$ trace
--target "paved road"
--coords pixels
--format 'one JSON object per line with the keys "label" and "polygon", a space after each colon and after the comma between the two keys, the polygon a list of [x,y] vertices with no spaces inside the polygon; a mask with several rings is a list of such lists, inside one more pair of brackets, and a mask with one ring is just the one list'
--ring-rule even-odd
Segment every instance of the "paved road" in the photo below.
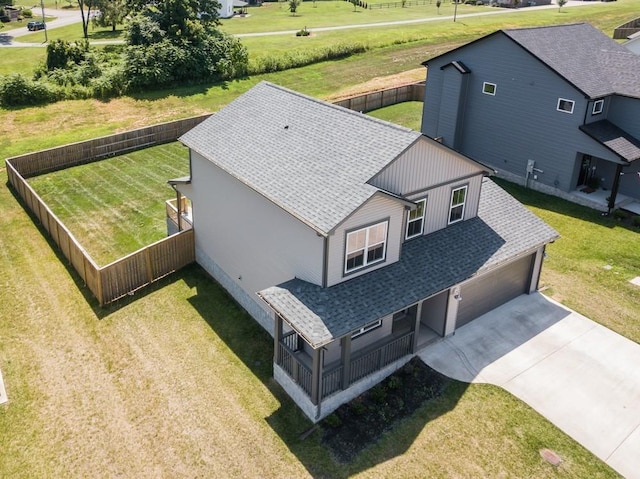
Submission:
{"label": "paved road", "polygon": [[[429,18],[373,23],[311,28],[310,32],[318,32],[365,28],[370,28],[416,24],[447,20],[453,20],[453,16],[438,16]],[[530,11],[545,9],[558,9],[555,4],[516,9],[497,8],[487,11],[457,15],[457,21],[472,17],[516,13],[524,13]],[[46,15],[60,17],[48,23],[48,30],[67,25],[81,22],[80,11],[50,10],[45,10]],[[33,32],[28,32],[25,28],[11,31],[6,33],[0,33],[0,46],[7,47],[42,47],[41,43],[25,43],[15,42],[14,39]],[[298,30],[279,31],[237,34],[236,37],[255,37],[281,35],[294,35]],[[570,0],[563,8],[568,8],[585,5],[593,5],[597,3],[574,0]],[[92,42],[92,44],[113,44],[122,43],[122,40]]]}
{"label": "paved road", "polygon": [[425,349],[420,356],[429,366],[446,375],[465,382],[488,383],[502,387],[524,401],[570,436],[628,479],[640,477],[640,345],[537,293],[532,295],[523,295],[457,330],[455,334]]}

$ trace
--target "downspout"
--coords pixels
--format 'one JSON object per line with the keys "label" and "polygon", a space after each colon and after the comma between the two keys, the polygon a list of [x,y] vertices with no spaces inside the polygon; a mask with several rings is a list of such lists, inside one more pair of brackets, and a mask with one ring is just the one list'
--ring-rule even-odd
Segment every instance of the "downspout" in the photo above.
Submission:
{"label": "downspout", "polygon": [[328,255],[329,237],[325,236],[323,239],[323,260],[322,285],[323,289],[327,287],[328,279]]}

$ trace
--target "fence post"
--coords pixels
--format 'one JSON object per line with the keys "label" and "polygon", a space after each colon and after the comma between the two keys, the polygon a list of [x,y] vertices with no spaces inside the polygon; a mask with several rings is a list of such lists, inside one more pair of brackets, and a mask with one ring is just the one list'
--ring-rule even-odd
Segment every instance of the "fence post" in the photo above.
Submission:
{"label": "fence post", "polygon": [[154,279],[153,277],[153,273],[151,261],[150,248],[148,247],[144,250],[145,252],[145,260],[148,279],[149,283],[152,283]]}

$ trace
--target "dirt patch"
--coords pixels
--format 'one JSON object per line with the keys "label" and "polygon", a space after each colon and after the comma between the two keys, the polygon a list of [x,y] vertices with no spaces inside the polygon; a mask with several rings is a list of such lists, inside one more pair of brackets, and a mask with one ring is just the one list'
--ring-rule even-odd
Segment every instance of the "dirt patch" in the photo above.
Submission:
{"label": "dirt patch", "polygon": [[322,440],[339,463],[349,463],[363,450],[378,441],[385,432],[393,428],[403,419],[410,416],[427,401],[439,397],[450,380],[426,365],[418,358],[414,358],[402,368],[379,384],[349,403],[342,406],[321,422]]}

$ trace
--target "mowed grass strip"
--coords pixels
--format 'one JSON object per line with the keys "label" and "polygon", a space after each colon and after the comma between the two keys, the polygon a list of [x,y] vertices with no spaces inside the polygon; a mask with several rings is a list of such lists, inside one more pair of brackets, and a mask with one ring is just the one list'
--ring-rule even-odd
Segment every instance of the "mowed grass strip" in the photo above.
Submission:
{"label": "mowed grass strip", "polygon": [[52,210],[70,230],[76,238],[99,265],[104,265],[166,236],[165,200],[175,198],[175,191],[166,183],[169,179],[188,175],[188,152],[179,142],[153,147],[108,159],[55,172],[30,179],[30,183]]}
{"label": "mowed grass strip", "polygon": [[[4,185],[0,189],[0,263],[2,270],[0,297],[0,362],[10,402],[0,407],[0,476],[16,478],[51,477],[241,477],[245,478],[316,477],[516,477],[538,478],[579,477],[599,478],[618,477],[608,467],[520,401],[496,387],[455,383],[440,399],[425,405],[346,465],[336,463],[315,433],[302,441],[299,436],[311,426],[271,377],[273,341],[199,266],[190,267],[107,309],[99,309],[73,271],[63,262]],[[558,468],[545,463],[538,453],[543,446],[555,450],[565,462]]]}

